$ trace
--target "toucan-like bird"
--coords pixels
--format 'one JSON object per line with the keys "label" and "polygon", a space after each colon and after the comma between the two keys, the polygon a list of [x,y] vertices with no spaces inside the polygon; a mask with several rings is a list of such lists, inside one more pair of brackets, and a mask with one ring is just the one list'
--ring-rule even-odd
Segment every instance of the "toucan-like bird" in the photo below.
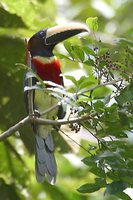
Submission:
{"label": "toucan-like bird", "polygon": [[[88,30],[86,26],[82,24],[76,23],[69,24],[57,26],[43,29],[33,35],[29,40],[27,44],[27,50],[31,56],[31,67],[41,79],[46,81],[50,81],[63,86],[63,79],[61,75],[61,68],[59,60],[54,56],[53,51],[54,47],[59,43],[70,37],[83,32],[87,32]],[[35,134],[35,164],[36,178],[38,182],[43,182],[45,177],[46,176],[49,183],[54,184],[56,179],[57,169],[56,163],[54,155],[54,146],[52,137],[51,133],[52,127],[51,125],[41,125],[33,124],[33,130]],[[39,113],[49,108],[58,103],[58,99],[50,95],[46,92],[44,90],[34,89],[33,101],[33,105],[34,109],[38,110]],[[43,116],[43,118],[48,119],[63,118],[64,115],[61,107],[56,109],[55,109],[48,113]],[[29,90],[25,89],[25,97],[27,111],[29,112],[28,97],[28,91]],[[35,78],[32,78],[32,85],[34,85],[39,81]],[[27,77],[24,84],[26,89],[27,83]]]}

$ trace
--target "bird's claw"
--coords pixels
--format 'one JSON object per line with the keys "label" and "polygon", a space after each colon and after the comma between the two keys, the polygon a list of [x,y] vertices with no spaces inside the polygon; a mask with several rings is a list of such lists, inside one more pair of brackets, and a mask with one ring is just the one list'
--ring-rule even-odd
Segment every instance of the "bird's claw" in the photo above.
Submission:
{"label": "bird's claw", "polygon": [[35,109],[34,112],[34,116],[36,117],[40,117],[40,112],[39,111]]}

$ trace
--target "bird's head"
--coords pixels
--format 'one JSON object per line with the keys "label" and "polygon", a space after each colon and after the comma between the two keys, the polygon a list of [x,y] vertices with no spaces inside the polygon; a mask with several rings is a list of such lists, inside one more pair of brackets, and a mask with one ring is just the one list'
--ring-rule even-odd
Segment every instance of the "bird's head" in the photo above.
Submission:
{"label": "bird's head", "polygon": [[38,32],[31,37],[28,42],[28,51],[30,51],[31,56],[38,56],[49,57],[53,56],[53,55],[52,51],[55,46],[56,45],[61,42],[68,38],[78,34],[82,32],[88,32],[88,29],[86,25],[78,23],[71,23],[69,24],[56,26],[49,28],[43,29]]}

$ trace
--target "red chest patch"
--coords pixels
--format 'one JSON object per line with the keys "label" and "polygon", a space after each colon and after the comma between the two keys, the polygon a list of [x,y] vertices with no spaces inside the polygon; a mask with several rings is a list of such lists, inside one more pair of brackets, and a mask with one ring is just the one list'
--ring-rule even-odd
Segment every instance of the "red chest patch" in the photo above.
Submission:
{"label": "red chest patch", "polygon": [[35,67],[37,73],[39,77],[43,80],[47,81],[51,81],[57,84],[63,85],[62,80],[60,76],[61,71],[60,70],[60,64],[59,60],[57,60],[55,59],[48,63],[45,63],[37,58],[33,58],[32,61]]}

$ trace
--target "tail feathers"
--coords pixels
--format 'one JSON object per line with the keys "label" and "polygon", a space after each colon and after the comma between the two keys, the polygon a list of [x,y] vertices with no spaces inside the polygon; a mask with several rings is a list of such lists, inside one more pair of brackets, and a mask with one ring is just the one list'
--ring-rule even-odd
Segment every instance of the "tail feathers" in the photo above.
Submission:
{"label": "tail feathers", "polygon": [[52,151],[54,151],[54,146],[53,139],[51,134],[49,134],[47,138],[46,137],[45,142],[48,148]]}
{"label": "tail feathers", "polygon": [[35,158],[36,178],[38,182],[43,182],[45,178],[45,176],[47,176],[48,182],[52,184],[54,184],[56,180],[57,168],[57,167],[53,151],[54,151],[54,147],[53,140],[51,134],[49,134],[46,139],[44,139],[37,135],[35,137],[36,142],[35,143],[35,149],[36,151]]}

